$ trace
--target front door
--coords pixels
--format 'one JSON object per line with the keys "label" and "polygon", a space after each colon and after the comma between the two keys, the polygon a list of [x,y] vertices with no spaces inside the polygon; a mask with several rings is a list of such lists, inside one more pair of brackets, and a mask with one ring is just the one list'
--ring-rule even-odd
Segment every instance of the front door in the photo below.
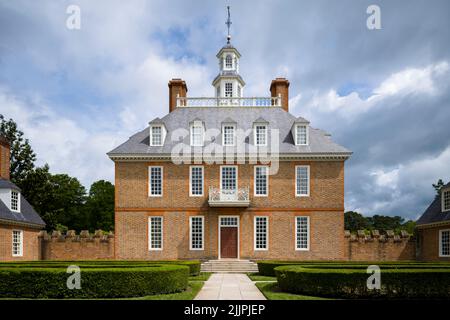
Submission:
{"label": "front door", "polygon": [[238,248],[239,244],[239,216],[219,216],[219,234],[220,240],[219,238],[220,247],[219,245],[220,254],[220,258],[232,258],[237,259],[239,256],[239,252]]}

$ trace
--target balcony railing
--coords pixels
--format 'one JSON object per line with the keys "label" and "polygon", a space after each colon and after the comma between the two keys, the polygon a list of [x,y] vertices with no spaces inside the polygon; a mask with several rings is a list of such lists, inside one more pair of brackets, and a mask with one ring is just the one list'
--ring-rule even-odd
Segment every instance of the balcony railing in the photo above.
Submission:
{"label": "balcony railing", "polygon": [[281,96],[275,97],[244,97],[246,98],[238,97],[221,97],[217,98],[203,97],[181,97],[177,96],[177,107],[272,107],[270,106],[281,107]]}
{"label": "balcony railing", "polygon": [[229,190],[225,190],[218,188],[214,187],[210,187],[209,192],[209,205],[212,207],[248,207],[250,203],[249,194],[249,188],[247,187]]}

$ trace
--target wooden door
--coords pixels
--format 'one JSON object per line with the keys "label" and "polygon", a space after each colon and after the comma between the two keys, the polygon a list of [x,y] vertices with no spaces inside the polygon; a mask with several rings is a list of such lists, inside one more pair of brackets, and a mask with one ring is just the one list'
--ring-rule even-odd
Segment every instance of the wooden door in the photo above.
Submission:
{"label": "wooden door", "polygon": [[238,228],[236,227],[221,227],[220,234],[221,238],[220,239],[221,258],[237,258],[238,256],[237,248],[238,242]]}

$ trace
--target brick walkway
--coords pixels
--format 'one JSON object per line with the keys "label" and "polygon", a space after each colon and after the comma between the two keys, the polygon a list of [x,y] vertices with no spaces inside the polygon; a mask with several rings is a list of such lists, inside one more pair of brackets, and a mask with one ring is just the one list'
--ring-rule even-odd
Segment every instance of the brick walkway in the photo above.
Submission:
{"label": "brick walkway", "polygon": [[222,273],[215,273],[206,281],[203,287],[194,300],[267,300],[264,296],[250,279],[244,274]]}

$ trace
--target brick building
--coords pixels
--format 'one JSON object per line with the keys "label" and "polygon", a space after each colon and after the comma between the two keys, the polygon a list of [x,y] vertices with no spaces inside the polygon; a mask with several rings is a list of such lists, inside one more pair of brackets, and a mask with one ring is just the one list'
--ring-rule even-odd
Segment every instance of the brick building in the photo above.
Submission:
{"label": "brick building", "polygon": [[169,80],[169,113],[162,118],[153,119],[147,127],[107,154],[115,163],[115,258],[120,259],[244,259],[341,260],[345,259],[344,222],[344,164],[351,154],[349,150],[333,142],[329,133],[311,126],[307,120],[289,113],[289,81],[284,78],[277,78],[270,83],[270,97],[244,97],[245,83],[239,72],[240,52],[231,44],[228,36],[228,43],[218,51],[219,73],[212,83],[216,95],[211,98],[193,98],[187,96],[188,88],[182,79]]}
{"label": "brick building", "polygon": [[23,196],[20,189],[16,185],[10,181],[10,145],[7,139],[0,135],[0,261],[29,260],[36,260],[40,259],[40,247],[38,238],[39,232],[45,225],[44,221],[39,216]]}
{"label": "brick building", "polygon": [[417,231],[418,239],[416,252],[418,260],[431,261],[450,261],[450,183],[449,183],[442,187],[439,193],[417,222]]}

